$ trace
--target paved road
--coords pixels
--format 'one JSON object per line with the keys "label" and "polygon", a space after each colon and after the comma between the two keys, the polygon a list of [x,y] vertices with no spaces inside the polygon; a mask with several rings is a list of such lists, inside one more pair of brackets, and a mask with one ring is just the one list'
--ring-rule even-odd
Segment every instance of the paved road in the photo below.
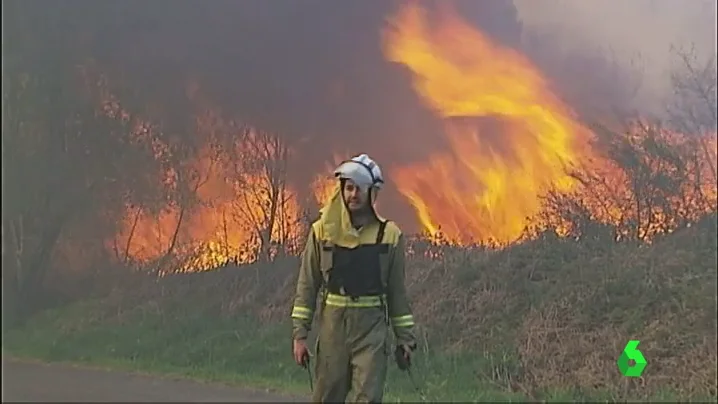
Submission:
{"label": "paved road", "polygon": [[61,364],[47,364],[32,362],[3,359],[2,386],[2,401],[50,402],[210,402],[307,402],[304,398],[285,397],[270,393],[237,388],[216,384],[206,384],[187,380],[166,378]]}

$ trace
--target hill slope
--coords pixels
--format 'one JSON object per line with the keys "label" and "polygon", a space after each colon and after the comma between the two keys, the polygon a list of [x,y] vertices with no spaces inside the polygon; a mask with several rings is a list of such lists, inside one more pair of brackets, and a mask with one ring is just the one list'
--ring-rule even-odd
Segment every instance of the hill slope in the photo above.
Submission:
{"label": "hill slope", "polygon": [[[716,326],[717,248],[716,217],[662,239],[647,247],[596,240],[578,242],[547,237],[497,252],[444,247],[441,259],[410,258],[407,273],[410,293],[420,328],[424,387],[445,399],[473,399],[489,389],[502,393],[483,399],[504,399],[519,393],[519,397],[568,399],[689,398],[716,400],[717,335]],[[232,374],[266,384],[273,378],[294,386],[294,390],[306,389],[306,377],[290,366],[288,318],[296,274],[296,259],[287,259],[269,266],[250,265],[208,272],[172,276],[156,281],[130,277],[109,296],[43,314],[21,329],[9,333],[6,345],[14,352],[59,359],[109,360],[198,369],[216,379]],[[637,339],[649,365],[641,379],[628,379],[619,374],[615,362],[629,339]],[[411,397],[411,384],[394,374],[397,386],[389,388],[394,397]],[[447,396],[440,393],[451,385],[463,390]],[[237,362],[255,364],[251,372]]]}

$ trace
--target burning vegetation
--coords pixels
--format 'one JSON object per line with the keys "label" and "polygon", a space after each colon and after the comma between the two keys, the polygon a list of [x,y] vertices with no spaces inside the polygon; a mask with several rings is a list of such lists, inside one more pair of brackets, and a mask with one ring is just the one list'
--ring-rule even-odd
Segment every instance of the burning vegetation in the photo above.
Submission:
{"label": "burning vegetation", "polygon": [[[408,90],[432,119],[440,124],[435,132],[392,133],[412,151],[388,160],[373,150],[325,150],[325,167],[301,174],[310,181],[297,182],[292,174],[307,170],[308,153],[286,133],[267,131],[237,110],[229,112],[221,93],[164,67],[152,85],[112,63],[86,60],[91,53],[78,39],[21,41],[38,19],[9,18],[19,39],[8,43],[3,93],[3,289],[9,312],[22,319],[50,299],[78,299],[107,292],[111,312],[125,328],[131,313],[158,313],[164,326],[185,316],[172,305],[188,305],[213,325],[217,312],[233,319],[250,312],[264,321],[284,321],[296,276],[296,258],[318,209],[337,189],[331,170],[354,153],[376,154],[390,187],[398,189],[398,198],[379,198],[379,204],[401,203],[414,220],[399,223],[404,229],[417,228],[408,245],[407,283],[427,350],[432,336],[456,349],[468,347],[489,355],[467,375],[533,394],[532,389],[573,386],[589,390],[606,386],[619,398],[629,389],[615,371],[614,348],[636,333],[645,337],[657,367],[645,390],[663,390],[662,379],[678,389],[715,393],[715,219],[718,208],[715,57],[703,66],[691,52],[677,51],[682,66],[671,79],[676,92],[665,122],[646,116],[586,116],[524,53],[499,43],[448,8],[430,12],[408,1],[382,26],[381,55],[388,66],[407,75]],[[172,273],[206,271],[225,266],[211,275],[196,273],[155,279]],[[679,365],[699,357],[701,373]],[[8,2],[14,8],[32,2]],[[270,117],[283,111],[267,108]],[[49,63],[35,63],[38,54]]]}
{"label": "burning vegetation", "polygon": [[411,71],[415,90],[428,107],[444,120],[449,150],[433,152],[427,161],[404,167],[392,167],[392,173],[400,190],[412,204],[423,227],[431,234],[442,233],[446,240],[460,244],[476,243],[505,245],[527,236],[527,229],[544,230],[549,227],[564,235],[576,229],[575,223],[544,198],[549,194],[554,201],[565,198],[585,210],[589,219],[618,227],[621,236],[627,236],[629,222],[635,222],[636,237],[642,239],[675,229],[677,220],[695,220],[702,214],[715,209],[715,135],[710,139],[712,156],[691,148],[687,136],[637,124],[622,135],[601,139],[611,145],[609,150],[601,150],[597,138],[551,90],[550,86],[528,59],[513,50],[499,46],[447,9],[432,27],[425,11],[413,4],[402,9],[394,19],[386,37],[385,51],[388,59],[406,66]]}
{"label": "burning vegetation", "polygon": [[462,244],[495,242],[503,244],[512,242],[521,236],[527,224],[527,217],[535,216],[541,208],[540,197],[553,188],[563,193],[576,187],[567,170],[588,158],[586,144],[588,133],[549,89],[549,85],[525,57],[513,51],[494,44],[480,32],[470,27],[451,12],[446,12],[433,28],[429,26],[427,15],[417,5],[410,5],[399,12],[386,36],[386,53],[388,58],[404,65],[411,70],[416,91],[427,105],[444,120],[449,150],[433,152],[427,161],[410,166],[393,168],[393,174],[402,193],[411,201],[423,226],[431,233],[442,231],[448,240]]}
{"label": "burning vegetation", "polygon": [[[415,93],[444,124],[442,134],[446,149],[429,151],[427,159],[402,166],[384,161],[389,176],[416,215],[417,222],[432,242],[503,247],[551,231],[563,237],[581,237],[589,226],[604,228],[614,240],[633,239],[646,241],[692,223],[716,209],[716,136],[712,134],[683,134],[637,120],[616,130],[588,126],[555,92],[531,61],[515,50],[500,46],[447,8],[430,24],[427,12],[412,2],[395,13],[385,30],[383,47],[386,59],[404,66],[411,76]],[[119,230],[107,244],[119,260],[153,268],[159,272],[205,270],[231,263],[271,260],[278,254],[297,254],[310,222],[310,207],[298,198],[301,186],[310,190],[318,207],[324,204],[337,186],[330,172],[345,156],[335,153],[325,172],[316,174],[311,184],[290,184],[287,176],[296,153],[279,137],[226,119],[205,101],[196,101],[194,134],[200,143],[188,158],[178,159],[158,127],[148,123],[136,124],[132,135],[136,142],[149,142],[160,165],[155,186],[164,192],[163,202],[150,207],[128,201]],[[129,119],[129,113],[118,113],[106,93],[103,111],[116,119]],[[190,98],[200,100],[196,84],[187,91]]]}
{"label": "burning vegetation", "polygon": [[[271,259],[279,253],[295,253],[303,230],[300,224],[303,214],[295,191],[287,182],[287,173],[290,151],[279,137],[249,128],[234,128],[233,124],[226,125],[214,120],[214,125],[224,125],[221,129],[208,127],[204,130],[226,130],[226,139],[214,139],[223,143],[205,144],[195,158],[190,161],[183,174],[173,168],[168,170],[161,184],[173,198],[156,212],[141,206],[128,206],[119,233],[112,239],[112,247],[118,258],[142,265],[155,264],[158,271],[164,272],[168,263],[175,264],[180,272],[211,269],[232,262],[237,263]],[[180,190],[181,176],[190,177],[189,185]]]}
{"label": "burning vegetation", "polygon": [[[577,115],[528,57],[491,39],[446,6],[434,15],[411,1],[400,7],[383,28],[382,47],[384,59],[407,72],[417,99],[443,124],[432,143],[444,146],[424,151],[425,158],[405,164],[389,160],[381,162],[386,176],[404,198],[405,208],[415,213],[414,225],[423,232],[416,237],[461,246],[505,247],[551,231],[562,237],[580,238],[596,227],[613,240],[650,240],[685,226],[716,210],[716,150],[715,113],[709,125],[695,125],[696,105],[715,111],[715,83],[697,87],[700,81],[674,78],[681,101],[670,112],[684,123],[681,127],[658,124],[655,120],[629,119],[622,125],[598,126]],[[127,96],[120,81],[114,83],[98,64],[87,63],[62,77],[82,94],[71,100],[56,100],[68,110],[52,110],[45,125],[94,125],[91,130],[71,132],[47,150],[55,174],[63,173],[75,185],[41,189],[56,200],[63,218],[45,241],[29,236],[28,218],[39,212],[56,215],[42,206],[16,202],[3,225],[3,234],[11,234],[13,255],[20,261],[29,257],[73,249],[54,247],[68,242],[73,226],[95,228],[103,249],[117,263],[147,268],[159,274],[210,269],[230,263],[274,260],[280,254],[298,254],[317,208],[327,200],[336,185],[330,170],[350,154],[331,151],[324,172],[310,173],[315,180],[305,184],[290,181],[290,172],[301,169],[301,153],[280,135],[249,125],[211,103],[194,80],[176,98],[187,102],[179,108],[156,101],[135,109],[123,104]],[[7,119],[22,136],[3,141],[13,150],[31,150],[30,143],[40,141],[42,129],[24,123],[41,116],[39,110],[6,111]],[[12,83],[16,102],[34,96],[43,83],[33,79],[33,72],[21,72]],[[82,122],[69,120],[71,106],[94,111]],[[16,152],[11,161],[34,158],[37,154]],[[421,144],[408,133],[395,134],[406,142]],[[22,184],[11,183],[9,192],[23,192]],[[91,139],[87,133],[102,132],[102,140]],[[688,75],[707,71],[688,68]],[[691,67],[692,59],[686,56],[684,65]],[[312,201],[299,197],[309,191]],[[85,200],[91,209],[79,209]]]}

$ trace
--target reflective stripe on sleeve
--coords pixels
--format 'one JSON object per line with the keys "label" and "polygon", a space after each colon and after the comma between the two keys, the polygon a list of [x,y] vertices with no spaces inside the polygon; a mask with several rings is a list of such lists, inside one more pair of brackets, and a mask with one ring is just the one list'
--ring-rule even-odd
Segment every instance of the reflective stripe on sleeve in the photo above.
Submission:
{"label": "reflective stripe on sleeve", "polygon": [[313,313],[312,309],[302,306],[294,306],[291,315],[292,318],[307,320],[311,320],[313,315]]}
{"label": "reflective stripe on sleeve", "polygon": [[402,316],[392,317],[391,320],[393,326],[398,327],[407,327],[415,325],[413,315],[404,315]]}

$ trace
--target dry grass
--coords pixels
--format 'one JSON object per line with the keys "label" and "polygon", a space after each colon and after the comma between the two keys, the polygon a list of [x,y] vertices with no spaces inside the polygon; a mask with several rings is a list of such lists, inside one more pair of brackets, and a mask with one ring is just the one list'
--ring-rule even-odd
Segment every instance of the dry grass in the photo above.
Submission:
{"label": "dry grass", "polygon": [[[693,228],[682,230],[650,245],[612,244],[597,240],[582,242],[545,237],[501,251],[474,250],[445,247],[442,259],[409,258],[407,282],[425,349],[440,345],[444,352],[477,352],[489,365],[476,370],[476,377],[532,397],[541,397],[550,391],[607,392],[614,398],[631,396],[649,397],[667,389],[683,396],[716,396],[717,337],[716,330],[716,288],[717,284],[716,219],[714,215]],[[264,323],[287,321],[294,291],[297,261],[293,258],[287,258],[270,266],[229,267],[210,272],[175,275],[156,281],[133,280],[111,293],[95,318],[119,321],[137,310],[161,313],[163,318],[181,317],[188,301],[196,303],[207,315],[229,317],[250,312]],[[627,379],[618,374],[615,361],[629,339],[641,339],[641,348],[649,363],[643,378]]]}

